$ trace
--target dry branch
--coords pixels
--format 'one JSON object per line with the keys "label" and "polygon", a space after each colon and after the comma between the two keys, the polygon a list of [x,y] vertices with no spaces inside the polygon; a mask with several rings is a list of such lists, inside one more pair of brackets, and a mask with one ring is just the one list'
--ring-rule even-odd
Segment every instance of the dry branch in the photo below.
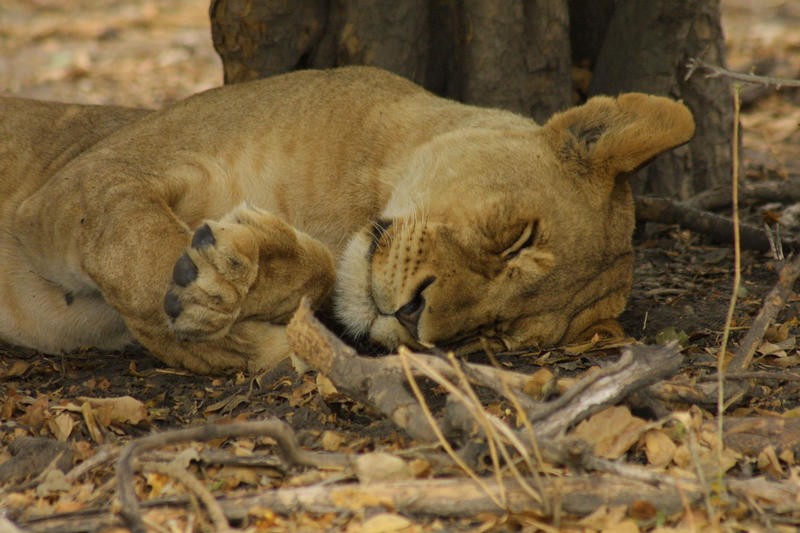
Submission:
{"label": "dry branch", "polygon": [[[694,208],[676,201],[665,198],[645,197],[636,197],[636,216],[641,220],[670,224],[678,224],[683,227],[707,235],[713,242],[731,243],[733,238],[733,224],[730,218]],[[740,224],[742,248],[767,252],[771,250],[770,240],[762,228],[745,224]],[[795,240],[784,239],[782,242],[786,250],[800,250],[800,243]]]}
{"label": "dry branch", "polygon": [[537,436],[548,436],[553,437],[565,431],[569,426],[582,420],[604,408],[617,403],[633,392],[673,376],[678,372],[682,359],[677,342],[674,341],[664,346],[630,346],[623,349],[623,356],[617,364],[620,368],[612,373],[607,373],[588,386],[568,404],[563,406],[552,416],[547,419],[534,424]]}
{"label": "dry branch", "polygon": [[[515,480],[503,479],[502,489],[506,494],[506,508],[498,508],[490,496],[476,485],[460,478],[426,479],[393,482],[320,485],[274,490],[268,489],[254,493],[221,497],[216,500],[229,521],[245,519],[253,508],[267,508],[276,513],[288,515],[305,512],[322,514],[333,513],[348,515],[366,507],[382,507],[404,515],[447,518],[472,517],[479,513],[531,512],[544,514],[545,508],[525,492]],[[667,514],[679,511],[682,505],[679,489],[669,483],[650,483],[615,475],[576,475],[544,480],[544,497],[550,501],[559,500],[563,512],[581,516],[587,515],[603,505],[628,507],[638,501],[648,503]],[[109,517],[107,509],[101,509],[40,518],[21,523],[27,530],[35,532],[96,531],[116,525]],[[699,497],[696,486],[690,483],[680,488],[691,502]],[[496,499],[501,489],[496,480],[486,479],[486,485]],[[184,497],[179,501],[171,500],[170,505],[186,505],[187,501]],[[147,502],[148,509],[157,506],[159,502]]]}
{"label": "dry branch", "polygon": [[[313,369],[327,376],[340,391],[358,401],[370,405],[392,420],[416,439],[431,442],[437,440],[416,400],[405,388],[405,378],[400,357],[395,355],[377,358],[360,356],[326,328],[315,317],[305,301],[300,306],[288,326],[287,332],[293,352]],[[503,382],[513,389],[522,390],[529,377],[520,374],[480,365],[465,364],[468,376],[477,384],[491,388],[503,395]],[[454,369],[444,360],[434,356],[418,354],[425,362],[450,379],[457,379]],[[525,398],[525,407],[531,407],[534,403]],[[418,376],[424,375],[421,371],[415,368],[413,373]]]}
{"label": "dry branch", "polygon": [[[535,402],[522,392],[528,376],[476,364],[460,363],[471,380],[477,375],[483,376],[477,384],[491,386],[498,394],[506,396],[506,391],[510,389],[531,420],[537,437],[551,438],[603,408],[618,403],[629,393],[676,374],[682,359],[676,343],[659,347],[633,346],[625,348],[619,361],[596,373],[586,376],[560,398],[548,404]],[[312,368],[326,375],[342,392],[379,410],[415,438],[432,442],[436,438],[421,407],[405,389],[401,362],[396,355],[377,358],[360,356],[326,328],[316,319],[306,303],[302,303],[288,327],[288,337],[294,353]],[[414,355],[447,378],[458,381],[458,374],[445,360],[422,354]],[[425,374],[411,365],[415,375]]]}
{"label": "dry branch", "polygon": [[[793,203],[800,202],[800,179],[788,179],[781,181],[753,182],[745,180],[740,183],[739,197],[741,202],[770,202]],[[705,210],[711,210],[731,205],[731,185],[725,185],[708,189],[680,202],[684,206]]]}
{"label": "dry branch", "polygon": [[735,372],[748,370],[754,354],[761,342],[769,326],[774,320],[778,313],[785,305],[788,298],[791,294],[792,288],[800,273],[800,254],[788,263],[784,264],[779,273],[778,282],[767,295],[763,305],[750,328],[741,343],[727,370]]}
{"label": "dry branch", "polygon": [[120,512],[134,533],[146,532],[133,486],[134,459],[141,453],[171,444],[195,441],[206,441],[222,438],[232,438],[248,436],[269,436],[277,442],[279,451],[284,460],[294,465],[341,468],[349,465],[349,458],[344,454],[308,452],[300,448],[293,430],[285,422],[275,419],[255,422],[244,422],[225,424],[209,424],[197,427],[175,430],[149,436],[132,441],[122,450],[117,463],[117,485],[121,508]]}
{"label": "dry branch", "polygon": [[796,80],[783,78],[779,78],[740,73],[706,62],[701,59],[693,57],[688,60],[687,65],[687,72],[684,79],[688,80],[699,68],[707,71],[706,77],[724,77],[739,82],[757,84],[767,86],[772,86],[778,89],[785,87],[800,87],[800,80]]}

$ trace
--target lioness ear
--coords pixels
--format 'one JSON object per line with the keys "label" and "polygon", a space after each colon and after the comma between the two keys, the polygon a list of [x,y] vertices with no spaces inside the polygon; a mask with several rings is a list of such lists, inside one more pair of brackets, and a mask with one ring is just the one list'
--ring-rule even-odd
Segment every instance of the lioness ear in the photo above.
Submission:
{"label": "lioness ear", "polygon": [[574,168],[576,173],[613,178],[619,174],[633,171],[660,153],[686,142],[692,137],[695,127],[692,114],[684,104],[666,98],[638,93],[626,93],[615,98],[604,96],[593,97],[584,104],[555,115],[544,126],[543,131],[561,161]]}

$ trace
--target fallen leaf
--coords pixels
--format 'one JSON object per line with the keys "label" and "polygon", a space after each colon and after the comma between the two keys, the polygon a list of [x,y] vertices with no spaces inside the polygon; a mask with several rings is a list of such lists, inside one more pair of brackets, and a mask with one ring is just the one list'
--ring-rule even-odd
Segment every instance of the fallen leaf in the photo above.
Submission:
{"label": "fallen leaf", "polygon": [[147,410],[144,404],[140,401],[130,396],[124,396],[113,398],[93,398],[79,397],[78,399],[89,403],[93,409],[98,410],[108,409],[111,417],[111,422],[126,423],[137,425],[142,421],[147,419]]}
{"label": "fallen leaf", "polygon": [[84,401],[81,406],[81,411],[88,430],[92,440],[99,444],[103,444],[105,440],[103,433],[98,425],[92,408],[89,402]]}
{"label": "fallen leaf", "polygon": [[612,525],[603,528],[603,533],[639,533],[640,530],[637,524],[631,519],[626,519],[622,521]]}
{"label": "fallen leaf", "polygon": [[671,462],[677,448],[677,446],[663,430],[651,430],[644,434],[644,447],[646,455],[650,464],[656,467],[664,467]]}
{"label": "fallen leaf", "polygon": [[257,469],[227,465],[222,467],[214,478],[224,482],[226,488],[233,489],[242,484],[259,485],[260,474]]}
{"label": "fallen leaf", "polygon": [[31,366],[29,362],[22,360],[14,360],[9,369],[4,373],[0,375],[0,377],[11,377],[20,376],[26,372]]}
{"label": "fallen leaf", "polygon": [[325,451],[338,451],[341,447],[345,440],[345,437],[340,433],[328,430],[325,430],[321,436],[320,440],[322,447]]}
{"label": "fallen leaf", "polygon": [[790,327],[788,324],[784,323],[779,325],[775,324],[769,327],[765,335],[766,340],[773,343],[779,343],[788,339],[789,335]]}
{"label": "fallen leaf", "polygon": [[388,533],[404,531],[412,527],[413,523],[408,519],[398,514],[392,513],[381,513],[371,517],[363,522],[361,529],[361,533]]}
{"label": "fallen leaf", "polygon": [[420,458],[413,458],[408,463],[414,477],[417,478],[427,477],[432,471],[432,466],[430,462],[424,459]]}
{"label": "fallen leaf", "polygon": [[174,458],[170,461],[170,465],[180,469],[184,469],[188,468],[192,461],[195,461],[199,459],[199,455],[196,449],[192,447],[187,447],[176,454]]}
{"label": "fallen leaf", "polygon": [[54,507],[54,512],[59,513],[71,513],[82,510],[86,507],[86,503],[75,500],[59,500]]}
{"label": "fallen leaf", "polygon": [[54,492],[65,491],[69,490],[71,486],[65,479],[65,474],[60,470],[54,468],[46,473],[43,480],[36,487],[36,494],[41,497],[47,496]]}
{"label": "fallen leaf", "polygon": [[63,413],[50,419],[47,422],[48,427],[58,441],[65,442],[70,435],[74,427],[75,422],[70,414]]}
{"label": "fallen leaf", "polygon": [[150,488],[149,497],[154,498],[159,498],[162,494],[167,495],[171,495],[175,493],[171,486],[171,478],[163,474],[155,472],[147,472],[144,476],[147,484]]}
{"label": "fallen leaf", "polygon": [[374,452],[359,456],[355,463],[355,469],[357,477],[361,483],[396,481],[412,479],[413,475],[411,469],[403,459],[388,453],[380,452]]}
{"label": "fallen leaf", "polygon": [[636,500],[631,506],[629,510],[629,515],[636,520],[645,521],[653,520],[658,515],[658,511],[652,503],[642,500]]}
{"label": "fallen leaf", "polygon": [[675,327],[669,326],[658,332],[655,337],[656,344],[664,344],[675,340],[679,342],[682,347],[688,346],[689,341],[689,336],[683,331],[678,331]]}
{"label": "fallen leaf", "polygon": [[548,368],[542,368],[531,375],[524,385],[523,390],[524,393],[538,400],[544,399],[555,389],[555,379],[553,374]]}
{"label": "fallen leaf", "polygon": [[759,453],[757,460],[758,468],[776,478],[780,478],[784,477],[784,473],[781,467],[780,463],[773,446],[769,445]]}
{"label": "fallen leaf", "polygon": [[611,407],[597,413],[587,420],[582,421],[572,432],[593,445],[594,453],[598,456],[609,459],[616,459],[620,457],[635,443],[639,440],[641,428],[646,425],[645,421],[632,415],[627,407]]}
{"label": "fallen leaf", "polygon": [[336,387],[330,379],[326,376],[318,372],[315,379],[318,391],[323,398],[327,400],[337,397],[339,393]]}
{"label": "fallen leaf", "polygon": [[24,414],[19,419],[20,422],[31,427],[36,433],[40,430],[48,417],[48,415],[46,411],[49,404],[47,397],[39,397],[34,403],[26,408]]}

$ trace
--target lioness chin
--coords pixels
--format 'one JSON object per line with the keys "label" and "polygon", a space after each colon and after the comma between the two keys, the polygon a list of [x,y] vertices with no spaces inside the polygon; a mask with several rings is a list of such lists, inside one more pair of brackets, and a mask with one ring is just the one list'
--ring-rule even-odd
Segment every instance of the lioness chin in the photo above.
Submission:
{"label": "lioness chin", "polygon": [[547,346],[567,342],[623,311],[631,284],[633,204],[625,176],[661,152],[687,141],[693,135],[694,121],[685,106],[665,98],[636,94],[593,98],[583,105],[556,115],[543,126],[510,112],[469,106],[439,98],[404,79],[373,68],[354,67],[328,71],[304,71],[204,92],[159,111],[51,103],[15,98],[0,98],[0,339],[52,353],[88,346],[114,350],[136,340],[165,362],[203,373],[270,368],[289,354],[284,327],[304,294],[318,306],[331,297],[336,316],[351,332],[392,348],[402,344],[470,348],[482,342],[494,347]]}

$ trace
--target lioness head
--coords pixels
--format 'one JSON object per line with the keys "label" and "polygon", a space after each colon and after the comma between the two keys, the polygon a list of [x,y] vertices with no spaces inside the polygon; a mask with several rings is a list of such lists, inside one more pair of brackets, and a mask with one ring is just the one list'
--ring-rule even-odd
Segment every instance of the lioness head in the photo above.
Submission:
{"label": "lioness head", "polygon": [[624,308],[632,281],[634,211],[627,175],[658,154],[690,139],[695,125],[687,107],[666,98],[627,93],[617,98],[594,97],[584,105],[556,115],[541,128],[464,129],[441,135],[418,150],[380,218],[357,234],[347,247],[339,269],[336,294],[337,315],[354,334],[368,334],[371,339],[391,349],[403,343],[413,347],[428,344],[465,351],[479,347],[483,339],[496,349],[551,346],[575,340],[596,324],[616,317]]}

